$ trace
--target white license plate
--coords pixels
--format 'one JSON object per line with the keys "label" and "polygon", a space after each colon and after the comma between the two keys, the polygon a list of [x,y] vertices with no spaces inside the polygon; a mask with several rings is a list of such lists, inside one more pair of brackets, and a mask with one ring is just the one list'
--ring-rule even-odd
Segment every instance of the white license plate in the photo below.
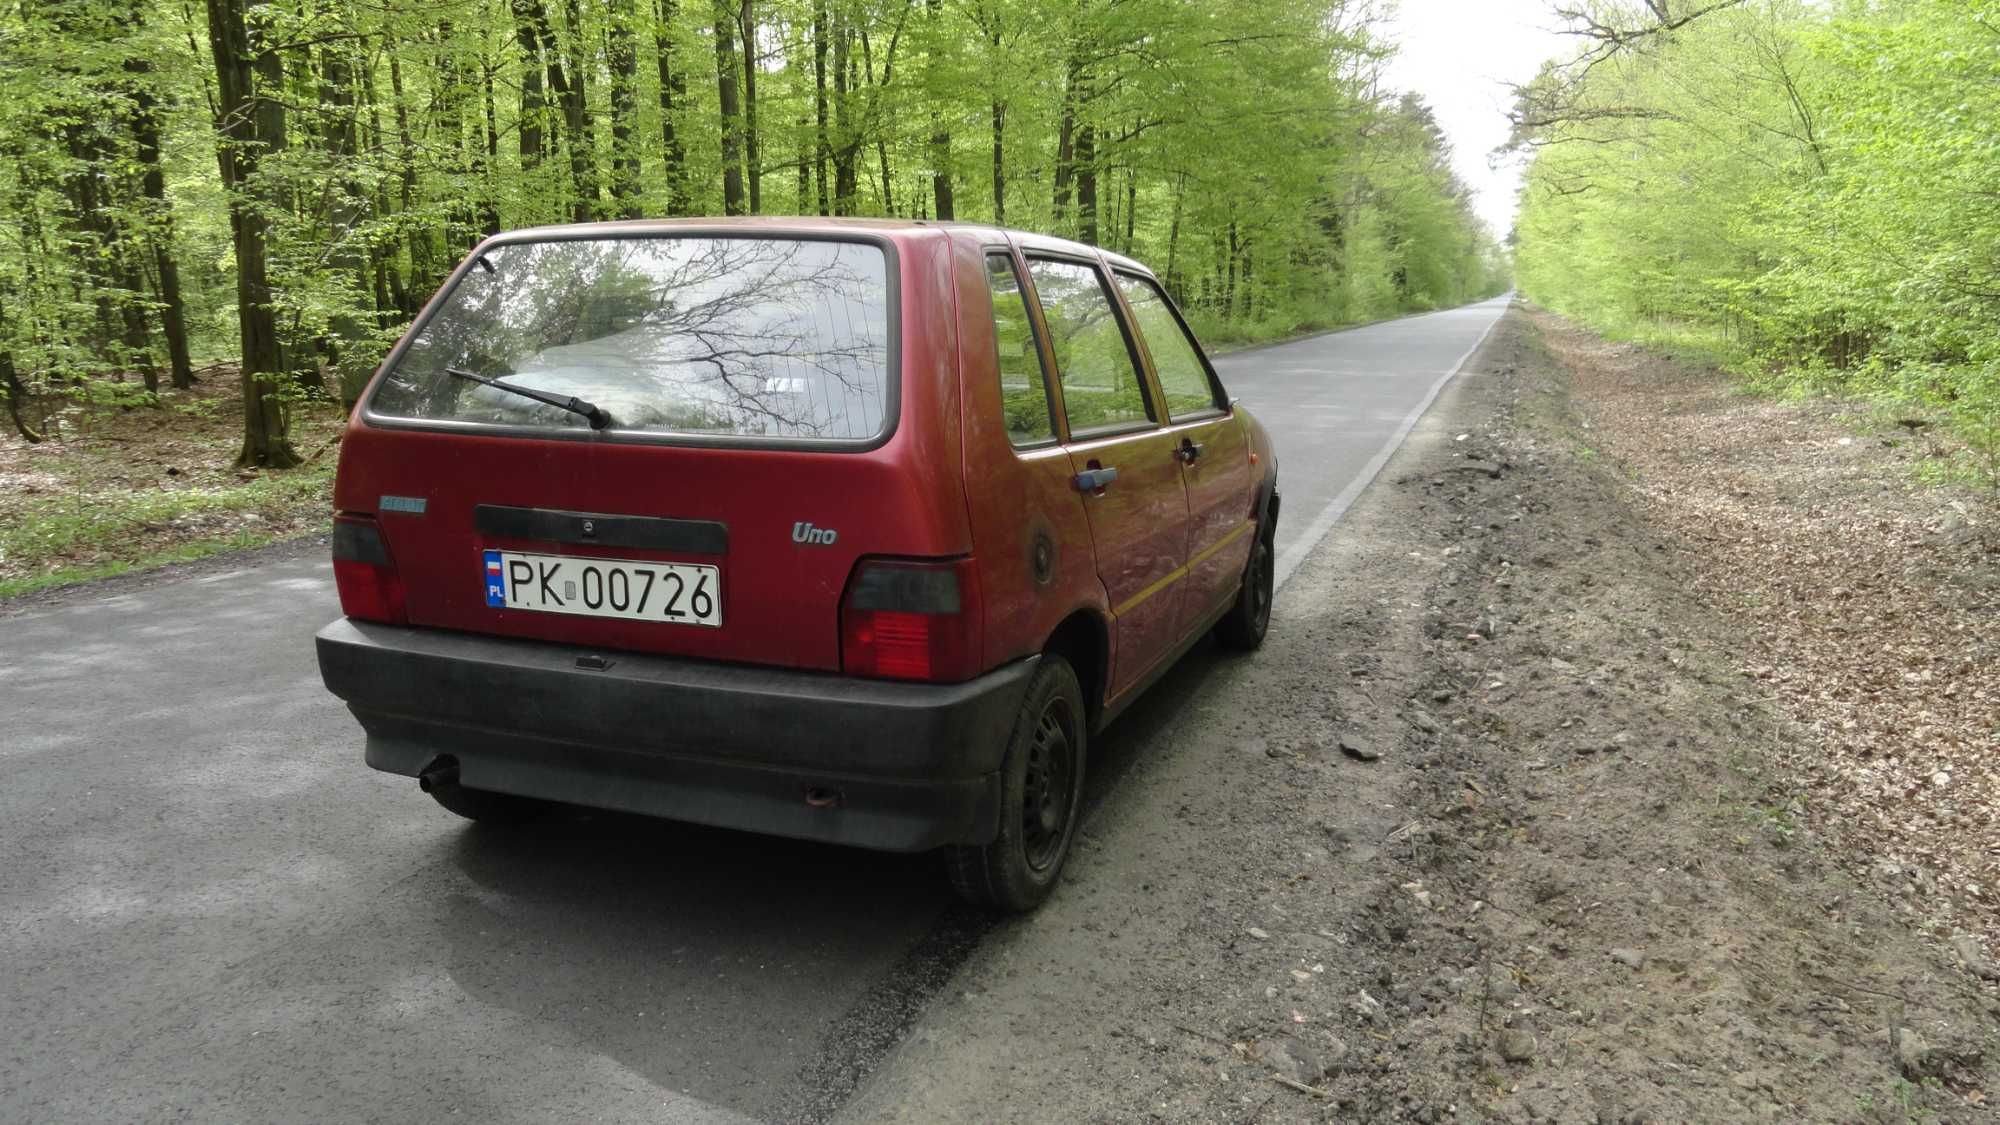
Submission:
{"label": "white license plate", "polygon": [[486,601],[490,607],[720,627],[722,623],[719,567],[485,550],[483,564]]}

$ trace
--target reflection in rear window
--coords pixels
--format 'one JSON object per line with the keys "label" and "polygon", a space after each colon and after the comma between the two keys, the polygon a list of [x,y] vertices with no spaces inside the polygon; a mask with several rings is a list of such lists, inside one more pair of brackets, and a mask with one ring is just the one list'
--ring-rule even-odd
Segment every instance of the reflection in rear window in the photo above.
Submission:
{"label": "reflection in rear window", "polygon": [[494,247],[457,284],[378,387],[368,407],[379,416],[524,427],[589,428],[585,417],[447,373],[450,368],[562,397],[582,399],[610,413],[612,430],[783,439],[866,440],[882,432],[890,383],[887,267],[882,249],[870,244],[768,238],[630,237],[515,243]]}

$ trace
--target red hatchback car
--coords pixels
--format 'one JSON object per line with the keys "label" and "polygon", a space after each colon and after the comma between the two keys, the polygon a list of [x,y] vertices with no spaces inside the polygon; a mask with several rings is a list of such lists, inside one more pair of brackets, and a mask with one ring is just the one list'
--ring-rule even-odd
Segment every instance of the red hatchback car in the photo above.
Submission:
{"label": "red hatchback car", "polygon": [[1272,601],[1276,463],[1264,429],[1231,400],[1160,284],[1139,263],[1074,242],[971,225],[813,220],[600,223],[521,231],[485,241],[461,264],[384,363],[346,429],[338,472],[333,557],[344,616],[316,636],[322,678],[362,722],[371,767],[413,777],[448,810],[479,820],[515,820],[556,801],[900,852],[946,847],[954,886],[973,900],[1024,910],[1045,898],[1064,864],[1079,813],[1089,739],[1208,631],[1244,650],[1262,642]]}

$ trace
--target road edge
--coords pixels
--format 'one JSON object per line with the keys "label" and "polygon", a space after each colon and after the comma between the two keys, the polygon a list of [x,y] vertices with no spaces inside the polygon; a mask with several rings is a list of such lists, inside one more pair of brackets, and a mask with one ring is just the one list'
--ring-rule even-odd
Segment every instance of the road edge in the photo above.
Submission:
{"label": "road edge", "polygon": [[1450,383],[1465,370],[1518,300],[1509,294],[1503,294],[1507,301],[1471,346],[1448,370],[1433,383],[1419,402],[1403,419],[1385,442],[1344,489],[1316,514],[1301,537],[1283,552],[1276,561],[1274,586],[1281,589],[1290,577],[1376,478]]}

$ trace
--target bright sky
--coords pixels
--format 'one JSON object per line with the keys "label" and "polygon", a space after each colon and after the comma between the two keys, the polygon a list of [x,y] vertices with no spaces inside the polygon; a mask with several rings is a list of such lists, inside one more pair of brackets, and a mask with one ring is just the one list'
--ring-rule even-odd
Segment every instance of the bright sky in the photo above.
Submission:
{"label": "bright sky", "polygon": [[1574,49],[1576,40],[1550,30],[1558,26],[1551,0],[1400,0],[1400,12],[1385,29],[1400,49],[1385,73],[1389,86],[1419,93],[1430,106],[1452,145],[1456,172],[1476,193],[1476,209],[1497,237],[1504,238],[1512,226],[1522,169],[1517,159],[1498,167],[1489,166],[1489,153],[1508,139],[1509,84],[1530,80],[1545,59]]}

